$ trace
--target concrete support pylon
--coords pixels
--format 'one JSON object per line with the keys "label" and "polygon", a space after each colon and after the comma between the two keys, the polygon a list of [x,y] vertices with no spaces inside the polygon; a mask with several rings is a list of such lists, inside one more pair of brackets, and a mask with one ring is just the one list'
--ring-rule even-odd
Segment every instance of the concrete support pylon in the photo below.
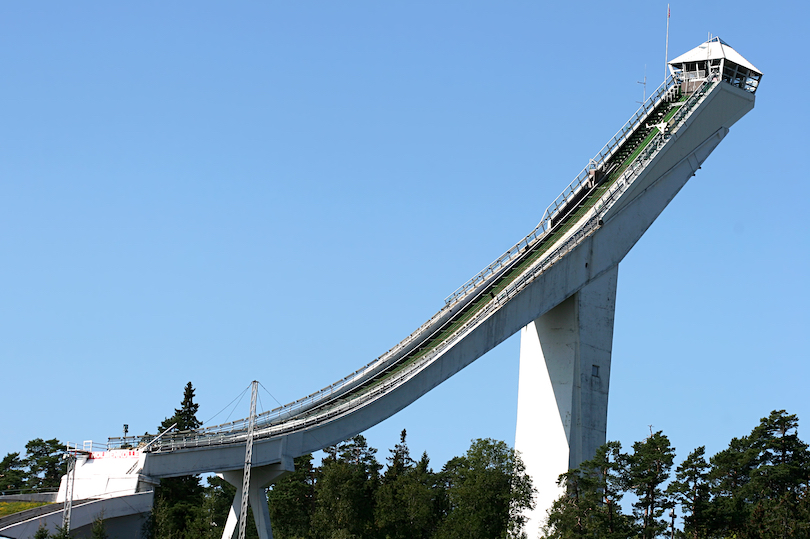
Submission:
{"label": "concrete support pylon", "polygon": [[[248,491],[249,501],[254,516],[254,520],[260,539],[272,539],[273,536],[266,493],[265,489],[278,479],[292,470],[277,464],[251,468],[251,479]],[[232,539],[237,529],[241,505],[242,495],[243,470],[234,470],[216,474],[236,488],[236,494],[231,506],[225,526],[223,530],[222,539]]]}
{"label": "concrete support pylon", "polygon": [[545,522],[548,510],[563,491],[556,486],[558,476],[594,456],[596,449],[606,442],[607,410],[618,266],[614,266],[573,295],[521,330],[519,390],[515,447],[520,453],[537,491],[535,510],[529,514],[526,529],[529,539],[538,537],[540,528]]}

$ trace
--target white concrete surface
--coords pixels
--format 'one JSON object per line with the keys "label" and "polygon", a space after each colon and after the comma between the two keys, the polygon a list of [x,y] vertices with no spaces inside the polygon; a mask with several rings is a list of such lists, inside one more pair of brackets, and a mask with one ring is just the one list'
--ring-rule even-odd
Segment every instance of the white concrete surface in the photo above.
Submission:
{"label": "white concrete surface", "polygon": [[563,492],[556,484],[559,476],[592,456],[597,448],[605,442],[611,354],[618,265],[607,272],[521,330],[520,366],[516,438],[515,444],[537,489],[536,508],[527,514],[529,518],[526,527],[530,534],[544,524],[546,512]]}
{"label": "white concrete surface", "polygon": [[[103,519],[108,536],[118,539],[139,539],[141,528],[147,514],[151,511],[154,493],[150,491],[122,496],[74,503],[71,514],[71,537],[82,538],[90,537],[90,530],[95,519]],[[16,539],[27,539],[33,536],[42,525],[51,532],[55,531],[57,526],[61,526],[63,515],[63,504],[53,504],[53,512],[0,528],[0,536]]]}
{"label": "white concrete surface", "polygon": [[[145,453],[135,449],[121,449],[117,450],[91,452],[87,454],[79,454],[76,461],[73,494],[73,500],[94,498],[124,496],[147,490],[151,490],[158,481],[144,476],[140,473],[145,459]],[[66,500],[67,477],[63,475],[56,501],[61,503]]]}

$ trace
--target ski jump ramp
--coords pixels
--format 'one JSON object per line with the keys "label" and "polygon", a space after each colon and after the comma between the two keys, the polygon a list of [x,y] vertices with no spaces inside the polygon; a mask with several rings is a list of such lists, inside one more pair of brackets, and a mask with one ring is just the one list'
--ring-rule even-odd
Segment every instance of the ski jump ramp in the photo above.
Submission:
{"label": "ski jump ramp", "polygon": [[[542,220],[533,231],[445,300],[443,308],[400,343],[374,361],[318,392],[255,417],[252,448],[250,498],[263,537],[272,537],[263,488],[294,467],[292,458],[331,446],[369,428],[398,412],[517,332],[521,331],[520,372],[516,445],[538,490],[537,509],[527,529],[536,534],[541,516],[559,494],[557,476],[593,456],[596,448],[605,442],[615,299],[619,263],[740,118],[752,109],[762,73],[718,37],[669,62],[671,74],[546,210]],[[140,447],[139,464],[131,471],[148,483],[160,478],[215,471],[237,485],[241,485],[249,418],[232,423],[152,438],[111,439],[112,446]]]}

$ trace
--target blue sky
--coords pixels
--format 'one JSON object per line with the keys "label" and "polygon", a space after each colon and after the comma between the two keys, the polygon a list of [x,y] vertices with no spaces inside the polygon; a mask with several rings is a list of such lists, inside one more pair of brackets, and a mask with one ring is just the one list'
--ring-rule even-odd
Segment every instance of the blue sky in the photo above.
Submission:
{"label": "blue sky", "polygon": [[[228,412],[213,418],[255,378],[281,402],[293,401],[335,381],[389,349],[439,309],[445,297],[531,230],[544,210],[639,105],[645,68],[650,92],[664,77],[666,2],[543,3],[523,2],[191,2],[120,4],[83,2],[3,3],[0,7],[0,265],[1,457],[36,437],[104,441],[129,424],[131,433],[152,432],[179,404],[186,381],[195,384],[201,420],[226,421]],[[629,446],[655,428],[669,435],[681,458],[700,444],[713,454],[774,409],[786,409],[810,423],[808,347],[808,134],[806,4],[801,2],[686,2],[672,3],[670,59],[717,34],[765,73],[754,110],[741,120],[619,267],[608,436]],[[514,442],[519,341],[517,335],[401,413],[365,433],[383,459],[405,427],[413,453],[428,452],[436,469],[481,436]],[[248,415],[246,400],[230,419]],[[264,392],[264,410],[276,403]]]}

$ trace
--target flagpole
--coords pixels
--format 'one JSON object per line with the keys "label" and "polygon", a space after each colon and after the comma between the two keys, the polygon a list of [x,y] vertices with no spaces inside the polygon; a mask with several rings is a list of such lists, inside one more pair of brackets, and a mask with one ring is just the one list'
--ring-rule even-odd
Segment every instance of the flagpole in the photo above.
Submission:
{"label": "flagpole", "polygon": [[668,69],[668,36],[669,32],[670,12],[670,5],[668,4],[667,24],[666,35],[665,58],[665,70],[664,83],[667,79]]}

